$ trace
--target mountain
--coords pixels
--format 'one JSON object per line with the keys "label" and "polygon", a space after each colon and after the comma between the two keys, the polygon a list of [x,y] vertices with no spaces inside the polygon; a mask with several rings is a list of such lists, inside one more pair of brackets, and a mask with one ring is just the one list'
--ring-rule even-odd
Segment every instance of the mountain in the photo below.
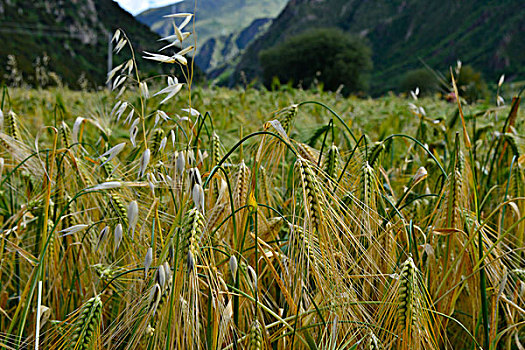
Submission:
{"label": "mountain", "polygon": [[[0,73],[0,83],[3,79],[9,81],[12,71],[6,65],[13,67],[13,56],[16,61],[16,66],[24,81],[32,85],[38,84],[34,76],[39,74],[38,64],[47,71],[56,73],[69,86],[78,87],[82,78],[92,86],[104,86],[107,70],[108,37],[118,28],[122,28],[130,39],[138,56],[145,50],[154,50],[159,49],[158,36],[111,0],[0,0]],[[139,57],[139,68],[144,72],[160,70],[158,64],[143,61]],[[130,52],[121,52],[121,57],[130,58]],[[114,66],[124,59],[115,57]]]}
{"label": "mountain", "polygon": [[223,35],[216,37],[212,37],[203,44],[195,58],[195,63],[203,70],[208,73],[208,77],[212,79],[216,78],[226,70],[231,71],[237,62],[238,63],[242,52],[248,45],[268,28],[272,20],[271,18],[260,18],[255,20],[247,27],[228,35]]}
{"label": "mountain", "polygon": [[261,76],[261,68],[258,57],[260,51],[282,42],[286,39],[307,29],[319,27],[337,27],[349,33],[363,37],[370,45],[373,51],[374,69],[371,78],[371,92],[376,95],[398,87],[403,76],[408,70],[423,67],[422,61],[434,68],[445,71],[459,59],[465,64],[469,64],[482,71],[486,79],[496,81],[500,74],[504,73],[510,78],[525,75],[525,7],[522,0],[473,0],[469,1],[453,0],[377,0],[373,1],[359,0],[290,0],[286,7],[273,22],[268,30],[247,48],[235,69],[233,81],[240,81],[241,71],[250,79]]}
{"label": "mountain", "polygon": [[173,27],[170,20],[162,17],[169,14],[179,12],[186,12],[195,13],[195,31],[198,37],[196,63],[202,69],[209,72],[221,66],[223,62],[229,61],[232,57],[239,54],[261,31],[267,27],[269,20],[276,17],[286,4],[287,0],[201,0],[196,1],[186,0],[174,4],[144,11],[135,18],[162,36],[173,35]]}

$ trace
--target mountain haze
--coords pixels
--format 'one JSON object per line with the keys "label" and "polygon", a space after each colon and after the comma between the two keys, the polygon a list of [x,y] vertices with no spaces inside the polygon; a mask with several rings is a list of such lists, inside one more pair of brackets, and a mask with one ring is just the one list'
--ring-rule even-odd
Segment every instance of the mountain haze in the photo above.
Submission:
{"label": "mountain haze", "polygon": [[501,73],[506,73],[509,78],[525,74],[525,7],[522,0],[506,0],[500,1],[482,0],[466,1],[452,0],[432,1],[412,0],[377,1],[355,0],[290,0],[284,10],[273,22],[269,29],[248,47],[235,70],[234,80],[238,80],[242,70],[250,80],[261,75],[261,67],[257,57],[260,51],[282,42],[286,39],[307,29],[319,27],[337,27],[347,32],[363,37],[370,45],[373,51],[374,68],[371,80],[371,92],[376,93],[383,93],[391,89],[396,89],[403,74],[408,70],[422,67],[421,59],[433,68],[445,70],[459,59],[465,64],[470,64],[484,73],[485,78],[496,80]]}
{"label": "mountain haze", "polygon": [[208,72],[223,66],[225,62],[230,62],[231,58],[238,55],[249,43],[266,28],[270,20],[276,17],[284,7],[288,0],[198,0],[195,8],[195,0],[185,0],[174,4],[144,11],[135,17],[140,21],[162,36],[173,35],[173,27],[170,19],[163,18],[166,15],[178,12],[186,12],[195,13],[195,31],[197,35],[197,50],[196,63],[202,69]]}

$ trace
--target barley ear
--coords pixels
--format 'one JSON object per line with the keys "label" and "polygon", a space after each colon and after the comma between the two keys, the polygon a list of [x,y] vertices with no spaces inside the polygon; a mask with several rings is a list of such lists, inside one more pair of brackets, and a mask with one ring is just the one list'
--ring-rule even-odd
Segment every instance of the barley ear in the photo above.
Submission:
{"label": "barley ear", "polygon": [[77,349],[81,350],[90,348],[94,339],[96,333],[100,324],[102,312],[102,302],[100,296],[97,295],[86,302],[82,307],[80,316],[76,321],[73,335],[71,339],[70,346],[71,349]]}
{"label": "barley ear", "polygon": [[252,325],[250,330],[249,347],[250,350],[259,350],[263,348],[262,339],[262,329],[260,324],[258,320],[255,320]]}

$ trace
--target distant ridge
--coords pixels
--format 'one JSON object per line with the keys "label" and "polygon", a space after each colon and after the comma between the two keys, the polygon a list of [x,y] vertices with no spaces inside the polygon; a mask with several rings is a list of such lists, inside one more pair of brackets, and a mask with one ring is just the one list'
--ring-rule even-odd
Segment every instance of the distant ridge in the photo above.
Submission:
{"label": "distant ridge", "polygon": [[[159,37],[146,26],[139,22],[112,0],[84,0],[80,1],[38,0],[27,1],[17,0],[0,0],[0,72],[0,81],[10,80],[5,77],[11,73],[7,71],[8,55],[14,55],[18,70],[25,82],[32,85],[38,84],[35,80],[35,62],[39,60],[42,64],[44,54],[49,57],[48,65],[45,69],[54,72],[67,84],[72,87],[78,87],[82,78],[92,87],[104,85],[107,72],[108,36],[118,27],[123,28],[133,44],[137,53],[147,50],[154,50],[160,47],[157,41]],[[147,62],[140,65],[143,72],[159,70],[161,66]]]}
{"label": "distant ridge", "polygon": [[455,0],[430,1],[416,0],[377,0],[373,1],[357,0],[291,0],[266,32],[253,42],[245,52],[236,68],[232,82],[239,82],[241,70],[250,79],[261,77],[261,67],[257,57],[259,52],[307,29],[318,27],[338,27],[347,32],[361,36],[369,42],[373,50],[374,68],[371,79],[371,93],[378,94],[397,88],[404,73],[411,69],[422,67],[421,59],[432,67],[445,70],[459,59],[483,72],[486,79],[496,82],[500,74],[505,73],[509,80],[525,74],[525,8],[523,0],[504,0],[500,1],[486,0],[461,1]]}

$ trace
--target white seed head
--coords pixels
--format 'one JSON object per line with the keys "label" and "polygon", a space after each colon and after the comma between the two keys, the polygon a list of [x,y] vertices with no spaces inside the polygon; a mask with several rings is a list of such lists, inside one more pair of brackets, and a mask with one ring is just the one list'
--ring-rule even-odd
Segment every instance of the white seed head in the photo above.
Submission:
{"label": "white seed head", "polygon": [[202,214],[204,215],[204,193],[203,189],[201,185],[197,183],[193,186],[192,195],[192,197],[195,205]]}
{"label": "white seed head", "polygon": [[90,226],[89,225],[83,224],[78,224],[62,230],[61,229],[60,233],[64,233],[62,236],[62,237],[70,235],[85,229]]}
{"label": "white seed head", "polygon": [[159,301],[160,301],[161,293],[161,289],[159,285],[159,284],[156,283],[152,288],[150,292],[149,300],[149,304],[153,307],[156,307]]}
{"label": "white seed head", "polygon": [[182,88],[183,84],[182,83],[178,83],[173,82],[173,83],[170,82],[174,80],[172,79],[168,79],[168,86],[155,94],[154,96],[161,94],[167,94],[167,95],[160,103],[160,104],[164,104],[166,102],[178,93]]}
{"label": "white seed head", "polygon": [[115,252],[117,251],[119,247],[122,240],[123,234],[123,229],[121,224],[120,223],[116,225],[114,232],[114,248]]}
{"label": "white seed head", "polygon": [[144,264],[145,270],[145,278],[147,278],[147,274],[153,260],[153,252],[151,247],[149,247],[145,256]]}
{"label": "white seed head", "polygon": [[186,109],[182,109],[182,111],[188,113],[192,116],[197,116],[201,114],[199,111],[193,108],[188,108]]}
{"label": "white seed head", "polygon": [[141,96],[145,99],[149,99],[149,90],[146,82],[140,82],[139,87],[141,94]]}
{"label": "white seed head", "polygon": [[143,177],[144,175],[150,160],[150,157],[151,153],[149,148],[145,150],[141,158],[140,162],[139,175],[139,179]]}
{"label": "white seed head", "polygon": [[257,291],[258,282],[257,281],[257,275],[255,271],[249,264],[247,268],[250,281],[255,291]]}
{"label": "white seed head", "polygon": [[194,166],[195,162],[195,157],[194,153],[192,149],[189,149],[186,153],[187,158],[187,162],[189,165],[190,166]]}
{"label": "white seed head", "polygon": [[175,133],[172,129],[170,132],[170,135],[172,143],[172,147],[175,148],[175,144],[176,138]]}
{"label": "white seed head", "polygon": [[138,205],[136,201],[133,201],[129,203],[127,210],[127,215],[129,227],[129,229],[132,233],[132,238],[133,238],[136,225],[137,225],[138,219]]}
{"label": "white seed head", "polygon": [[107,226],[105,226],[101,231],[99,234],[99,238],[95,251],[99,251],[97,250],[101,247],[100,246],[105,240],[109,231],[109,227]]}
{"label": "white seed head", "polygon": [[4,158],[1,158],[0,156],[0,177],[1,177],[3,173],[4,163]]}
{"label": "white seed head", "polygon": [[178,174],[180,178],[184,172],[185,168],[185,159],[184,154],[182,151],[178,153],[178,154],[176,162],[176,168],[177,174]]}
{"label": "white seed head", "polygon": [[498,83],[498,87],[501,87],[504,82],[505,78],[505,74],[502,74],[500,78]]}
{"label": "white seed head", "polygon": [[99,157],[99,159],[101,159],[105,157],[107,157],[105,161],[101,164],[101,166],[110,161],[118,155],[124,148],[126,144],[127,143],[123,142],[113,147]]}
{"label": "white seed head", "polygon": [[236,259],[235,255],[232,255],[229,260],[229,266],[234,282],[236,279],[236,277],[238,265],[237,258]]}
{"label": "white seed head", "polygon": [[139,130],[137,126],[136,126],[130,129],[130,142],[132,143],[133,147],[136,147],[136,137],[138,133]]}
{"label": "white seed head", "polygon": [[112,38],[112,41],[116,41],[115,42],[119,41],[121,32],[120,29],[117,29],[114,34]]}
{"label": "white seed head", "polygon": [[102,183],[94,186],[89,189],[92,191],[104,190],[111,189],[120,188],[122,185],[122,183],[117,181],[110,181],[108,182]]}
{"label": "white seed head", "polygon": [[[124,124],[128,124],[131,123],[131,122],[133,118],[135,109],[134,111],[133,107],[126,118],[125,117]],[[117,122],[120,118],[120,115],[117,119]]]}
{"label": "white seed head", "polygon": [[164,265],[164,271],[166,279],[167,280],[169,280],[171,277],[171,269],[169,264],[166,260],[163,265]]}
{"label": "white seed head", "polygon": [[427,170],[424,168],[426,167],[420,167],[417,171],[413,178],[413,186],[417,185],[419,183],[425,179],[428,175]]}
{"label": "white seed head", "polygon": [[[154,185],[157,185],[158,183],[157,179],[156,179],[154,174],[150,172],[149,171],[146,175],[148,182],[150,182]],[[161,175],[160,173],[159,175]]]}
{"label": "white seed head", "polygon": [[74,124],[72,134],[72,138],[74,143],[78,143],[79,140],[78,139],[79,134],[81,125],[84,123],[85,119],[81,117],[77,117]]}
{"label": "white seed head", "polygon": [[160,143],[160,145],[158,151],[161,152],[165,149],[167,142],[167,137],[163,137]]}
{"label": "white seed head", "polygon": [[159,265],[159,267],[157,269],[156,278],[156,282],[160,285],[161,289],[164,289],[165,284],[166,280],[166,275],[164,269],[164,265]]}
{"label": "white seed head", "polygon": [[202,185],[202,181],[199,169],[197,168],[192,168],[190,169],[189,170],[189,175],[190,189],[193,189],[193,186],[196,184]]}
{"label": "white seed head", "polygon": [[[115,116],[117,121],[120,120],[121,117],[127,108],[128,107],[128,103],[127,102],[123,102],[119,105],[115,105],[115,107],[119,106],[117,110],[116,111]],[[131,108],[132,110],[133,112],[133,108]],[[131,111],[130,114],[131,115],[132,115]],[[129,115],[128,116],[129,118]],[[127,121],[127,118],[126,119]]]}

